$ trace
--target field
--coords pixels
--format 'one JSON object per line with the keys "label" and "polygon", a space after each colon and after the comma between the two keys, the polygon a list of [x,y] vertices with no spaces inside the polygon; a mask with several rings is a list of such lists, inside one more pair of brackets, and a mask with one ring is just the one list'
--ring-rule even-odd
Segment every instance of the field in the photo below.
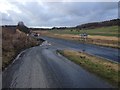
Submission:
{"label": "field", "polygon": [[13,61],[17,54],[21,52],[23,50],[27,48],[31,48],[30,47],[38,45],[40,43],[42,43],[37,41],[37,40],[30,37],[27,37],[25,33],[18,31],[20,30],[14,31],[13,29],[13,31],[8,28],[2,28],[2,68],[4,71],[5,67],[6,67]]}
{"label": "field", "polygon": [[118,86],[118,83],[120,83],[120,70],[118,68],[120,64],[112,62],[109,61],[102,58],[99,58],[88,54],[83,52],[79,52],[70,50],[62,50],[64,51],[58,50],[58,54],[59,53],[66,57],[70,60],[81,66],[90,72],[95,74],[106,80],[112,84],[116,86]]}
{"label": "field", "polygon": [[65,30],[51,30],[50,32],[54,33],[63,34],[71,34],[78,35],[82,33],[87,33],[89,35],[93,35],[106,36],[111,36],[118,37],[118,35],[120,35],[118,32],[118,26],[112,26],[108,27],[104,27],[92,29],[88,29],[84,30],[86,29],[80,30],[75,29]]}
{"label": "field", "polygon": [[[118,26],[111,26],[109,27],[105,27],[93,29],[87,30],[79,30],[81,31],[75,30],[57,30],[41,31],[33,31],[39,33],[40,33],[40,35],[52,37],[66,39],[70,40],[74,40],[78,42],[83,42],[97,45],[109,47],[116,48],[120,48],[119,43],[120,43],[119,40],[119,36],[118,38],[119,33],[118,30]],[[79,34],[85,33],[84,32],[88,34],[88,35],[87,39],[83,40],[80,36]]]}

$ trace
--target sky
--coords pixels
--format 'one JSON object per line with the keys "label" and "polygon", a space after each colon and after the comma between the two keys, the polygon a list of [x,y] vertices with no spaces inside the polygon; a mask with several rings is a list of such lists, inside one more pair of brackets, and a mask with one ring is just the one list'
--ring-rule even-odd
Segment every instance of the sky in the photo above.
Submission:
{"label": "sky", "polygon": [[118,18],[118,2],[101,2],[96,2],[93,0],[93,2],[87,2],[87,0],[83,0],[86,2],[81,1],[73,2],[72,0],[68,1],[69,0],[57,1],[46,1],[46,2],[42,0],[28,0],[30,1],[22,0],[0,0],[0,11],[1,21],[0,25],[16,25],[19,21],[23,21],[26,26],[31,27],[42,27],[67,26],[74,26],[86,23],[101,21],[109,20]]}

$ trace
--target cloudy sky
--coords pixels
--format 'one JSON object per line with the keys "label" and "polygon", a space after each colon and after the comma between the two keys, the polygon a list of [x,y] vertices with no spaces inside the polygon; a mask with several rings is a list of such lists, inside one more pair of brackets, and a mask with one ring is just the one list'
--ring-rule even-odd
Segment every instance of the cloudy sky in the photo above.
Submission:
{"label": "cloudy sky", "polygon": [[116,2],[68,2],[64,1],[58,2],[43,2],[39,0],[27,1],[22,2],[22,0],[12,0],[14,1],[8,0],[2,0],[0,3],[0,15],[2,16],[1,21],[2,19],[2,25],[8,24],[12,25],[13,24],[17,24],[19,20],[20,21],[23,21],[25,24],[26,25],[30,27],[32,26],[37,27],[45,27],[62,26],[74,26],[85,23],[91,22],[108,20],[118,18],[118,3]]}

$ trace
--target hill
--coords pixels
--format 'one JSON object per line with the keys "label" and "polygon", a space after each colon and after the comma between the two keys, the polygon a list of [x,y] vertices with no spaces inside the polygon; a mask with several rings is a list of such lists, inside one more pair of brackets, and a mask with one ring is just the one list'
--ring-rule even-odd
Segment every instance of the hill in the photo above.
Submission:
{"label": "hill", "polygon": [[2,26],[2,69],[6,69],[4,68],[6,67],[13,61],[17,54],[21,52],[23,50],[27,48],[29,48],[40,44],[41,42],[42,44],[42,40],[37,41],[36,39],[26,35],[24,31],[21,31],[23,30],[19,28],[23,28],[24,30],[27,29],[29,29],[24,26],[22,27],[18,27],[15,25],[4,25],[6,26]]}
{"label": "hill", "polygon": [[74,28],[83,29],[91,29],[103,27],[114,26],[118,26],[119,22],[120,24],[120,19],[114,19],[112,20],[111,20],[99,22],[88,23],[80,25],[78,25]]}

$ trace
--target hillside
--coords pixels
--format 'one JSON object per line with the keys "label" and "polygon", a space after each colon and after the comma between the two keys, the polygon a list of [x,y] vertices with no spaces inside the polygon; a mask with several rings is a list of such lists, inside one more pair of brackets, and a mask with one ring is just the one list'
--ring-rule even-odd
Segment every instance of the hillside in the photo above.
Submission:
{"label": "hillside", "polygon": [[2,28],[2,69],[3,69],[9,65],[14,59],[18,53],[19,53],[23,50],[27,48],[29,48],[37,45],[41,43],[42,43],[42,41],[38,41],[35,39],[26,35],[25,33],[15,28],[18,28],[14,26],[5,26],[3,27]]}
{"label": "hillside", "polygon": [[91,29],[103,27],[114,26],[118,26],[119,22],[120,24],[120,19],[114,19],[112,20],[111,20],[99,22],[88,23],[80,25],[77,25],[76,28],[81,29]]}
{"label": "hillside", "polygon": [[[77,29],[79,31],[79,30],[84,30],[85,29],[86,30],[86,29],[95,29],[95,28],[110,27],[110,26],[118,26],[120,22],[120,19],[113,19],[113,20],[101,21],[101,22],[91,22],[91,23],[85,23],[85,24],[78,25],[74,27],[54,27],[51,30],[70,30],[70,29]],[[40,29],[39,30],[40,30]],[[49,30],[50,30],[50,29]]]}

